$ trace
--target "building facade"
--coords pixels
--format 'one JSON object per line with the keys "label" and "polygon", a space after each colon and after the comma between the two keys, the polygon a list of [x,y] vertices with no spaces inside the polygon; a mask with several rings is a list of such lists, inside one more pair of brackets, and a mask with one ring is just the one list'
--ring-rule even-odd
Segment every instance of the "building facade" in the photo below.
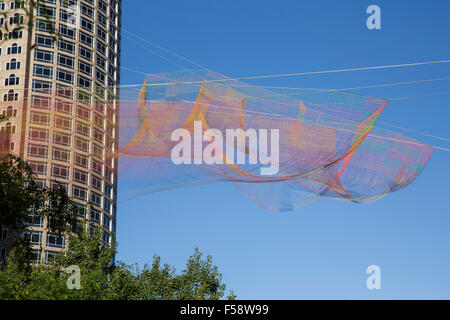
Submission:
{"label": "building facade", "polygon": [[[28,162],[38,178],[37,182],[40,186],[50,188],[64,188],[75,202],[79,219],[85,219],[92,230],[100,224],[104,228],[103,241],[110,244],[116,227],[117,161],[112,155],[117,149],[118,125],[118,86],[120,82],[120,58],[121,0],[38,0],[36,6],[32,6],[26,1],[0,1],[0,14],[7,13],[0,20],[1,39],[0,44],[0,113],[8,117],[7,121],[0,123],[2,149],[18,155]],[[46,231],[46,221],[40,217],[32,217],[28,230],[22,236],[31,240],[35,263],[47,263],[51,257],[63,249],[66,244],[64,237]],[[14,237],[5,227],[0,226],[0,260],[6,257]]]}

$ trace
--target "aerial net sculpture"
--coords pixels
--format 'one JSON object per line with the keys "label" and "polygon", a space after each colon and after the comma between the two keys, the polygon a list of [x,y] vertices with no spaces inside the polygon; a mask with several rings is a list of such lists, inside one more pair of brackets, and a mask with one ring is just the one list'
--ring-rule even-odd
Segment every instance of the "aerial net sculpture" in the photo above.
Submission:
{"label": "aerial net sculpture", "polygon": [[387,104],[388,100],[340,91],[320,91],[306,92],[295,97],[240,82],[207,70],[200,70],[149,75],[140,91],[121,90],[119,148],[112,156],[120,158],[119,171],[122,179],[133,181],[135,189],[128,194],[143,194],[183,187],[230,181],[248,197],[265,208],[275,211],[292,211],[319,198],[339,199],[359,203],[377,200],[389,193],[406,187],[417,178],[431,157],[434,148],[399,134],[373,127]]}

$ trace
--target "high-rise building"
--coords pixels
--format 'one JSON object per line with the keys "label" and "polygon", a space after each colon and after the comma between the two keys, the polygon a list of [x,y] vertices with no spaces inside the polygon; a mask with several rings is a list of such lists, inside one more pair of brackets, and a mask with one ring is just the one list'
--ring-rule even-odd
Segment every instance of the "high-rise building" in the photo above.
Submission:
{"label": "high-rise building", "polygon": [[[8,121],[0,123],[1,151],[17,154],[29,163],[38,178],[37,183],[43,187],[52,188],[64,188],[76,202],[78,215],[88,221],[90,229],[100,225],[104,228],[103,242],[110,243],[116,226],[117,160],[110,155],[117,149],[118,102],[116,101],[120,79],[120,54],[121,0],[39,0],[32,7],[29,1],[0,1],[0,92],[0,113],[8,117]],[[66,243],[64,237],[46,231],[46,221],[37,215],[32,220],[25,234],[16,236],[28,237],[32,244],[36,263],[45,263],[55,254],[63,249]],[[5,258],[15,235],[11,234],[5,226],[0,226],[0,259]]]}

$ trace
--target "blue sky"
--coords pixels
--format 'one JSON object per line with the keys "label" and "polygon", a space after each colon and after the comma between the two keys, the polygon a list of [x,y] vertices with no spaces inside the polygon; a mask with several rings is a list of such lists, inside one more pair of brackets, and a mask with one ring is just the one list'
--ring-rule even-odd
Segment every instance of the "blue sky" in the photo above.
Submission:
{"label": "blue sky", "polygon": [[[449,152],[436,150],[427,167],[412,185],[375,203],[364,205],[322,199],[295,212],[277,213],[266,211],[248,199],[231,184],[223,183],[150,194],[128,201],[122,200],[119,193],[130,185],[127,181],[119,182],[118,225],[119,259],[129,263],[150,263],[155,253],[180,271],[196,245],[204,254],[210,254],[224,276],[224,282],[242,299],[334,299],[450,298],[450,253]],[[450,44],[448,40],[450,29],[450,1],[319,1],[156,0],[148,1],[128,0],[123,3],[123,28],[213,70],[231,77],[313,71],[450,59]],[[254,81],[252,84],[326,88],[343,88],[401,81],[421,80],[450,76],[450,63],[414,67],[352,72]],[[390,102],[379,121],[449,138],[450,94]],[[121,65],[147,73],[173,71],[180,69],[134,43],[123,32]],[[359,90],[356,92],[381,97],[390,98],[450,91],[450,80],[430,83]],[[366,25],[366,7],[375,3],[381,7],[381,30],[367,30]],[[381,290],[367,290],[365,269],[373,263],[381,267]],[[143,83],[144,75],[122,69],[121,84]],[[432,145],[450,148],[450,143],[405,132],[409,136]],[[182,60],[170,57],[185,67],[193,68]]]}

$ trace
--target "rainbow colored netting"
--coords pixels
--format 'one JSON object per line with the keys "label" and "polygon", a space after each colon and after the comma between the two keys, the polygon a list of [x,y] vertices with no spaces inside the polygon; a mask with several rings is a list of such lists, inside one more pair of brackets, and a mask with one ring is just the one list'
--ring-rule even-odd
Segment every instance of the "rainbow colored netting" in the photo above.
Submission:
{"label": "rainbow colored netting", "polygon": [[[391,192],[406,187],[421,173],[431,156],[434,148],[396,133],[373,128],[388,100],[339,91],[309,92],[295,98],[233,80],[211,71],[199,70],[149,75],[136,100],[137,92],[123,90],[121,96],[119,150],[113,155],[121,158],[119,170],[123,179],[132,179],[140,193],[150,193],[174,188],[226,181],[234,183],[244,194],[265,208],[276,211],[291,211],[320,197],[362,202],[376,200]],[[211,128],[224,132],[228,129],[279,129],[279,172],[272,176],[262,176],[259,170],[262,164],[204,164],[176,165],[171,161],[171,152],[177,142],[170,141],[173,131],[182,127],[194,135],[194,123],[200,121],[204,130]],[[235,152],[255,157],[247,146],[237,144]],[[204,147],[215,141],[204,141]]]}

